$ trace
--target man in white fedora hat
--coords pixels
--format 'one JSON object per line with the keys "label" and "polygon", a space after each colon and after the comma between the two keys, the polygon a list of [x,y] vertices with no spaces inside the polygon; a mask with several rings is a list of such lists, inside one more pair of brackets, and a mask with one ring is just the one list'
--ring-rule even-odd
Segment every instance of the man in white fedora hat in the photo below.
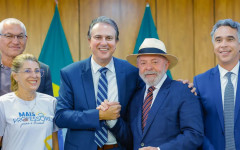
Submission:
{"label": "man in white fedora hat", "polygon": [[199,101],[189,89],[187,85],[182,84],[182,82],[171,80],[166,74],[167,69],[171,69],[176,65],[178,61],[177,57],[166,53],[166,49],[164,43],[158,39],[150,38],[146,38],[143,42],[139,49],[138,54],[134,54],[127,56],[127,61],[133,65],[139,68],[139,74],[140,76],[146,84],[143,88],[139,89],[135,94],[130,105],[130,126],[132,131],[134,150],[184,150],[193,150],[198,148],[202,144],[203,138],[203,123],[201,113],[201,109]]}

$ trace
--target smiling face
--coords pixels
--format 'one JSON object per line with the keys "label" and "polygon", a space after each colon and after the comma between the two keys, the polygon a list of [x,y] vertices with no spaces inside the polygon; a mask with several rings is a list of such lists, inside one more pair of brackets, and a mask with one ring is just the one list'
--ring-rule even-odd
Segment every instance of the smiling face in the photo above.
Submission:
{"label": "smiling face", "polygon": [[23,52],[26,46],[27,38],[27,37],[22,38],[24,39],[19,39],[15,37],[12,39],[8,38],[5,36],[2,35],[10,35],[23,36],[25,35],[25,31],[21,27],[19,24],[4,24],[3,27],[2,32],[0,38],[0,49],[3,57],[12,58],[12,59]]}
{"label": "smiling face", "polygon": [[95,24],[91,31],[91,37],[89,40],[89,44],[92,51],[92,56],[95,62],[96,61],[99,65],[103,66],[106,66],[110,61],[112,58],[113,53],[115,52],[117,42],[116,39],[116,32],[114,28],[110,25],[105,23],[98,23],[96,24]]}
{"label": "smiling face", "polygon": [[216,31],[214,35],[214,42],[213,40],[214,52],[219,62],[219,65],[228,70],[230,70],[237,64],[239,60],[239,56],[240,44],[238,41],[237,30],[228,26],[220,26]]}
{"label": "smiling face", "polygon": [[18,85],[18,91],[24,91],[31,92],[35,92],[38,88],[40,84],[41,80],[41,73],[38,71],[40,70],[39,65],[37,62],[29,60],[25,60],[27,61],[24,61],[23,65],[19,70],[17,73],[13,72],[13,78],[17,81]]}
{"label": "smiling face", "polygon": [[168,60],[164,57],[157,55],[140,55],[137,60],[137,65],[139,69],[139,74],[144,81],[144,82],[150,86],[156,86],[160,81],[166,72],[168,68],[169,64]]}

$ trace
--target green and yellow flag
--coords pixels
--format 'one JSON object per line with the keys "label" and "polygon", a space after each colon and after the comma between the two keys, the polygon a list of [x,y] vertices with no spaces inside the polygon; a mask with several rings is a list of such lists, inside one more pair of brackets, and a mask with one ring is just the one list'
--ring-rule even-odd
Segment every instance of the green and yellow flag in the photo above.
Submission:
{"label": "green and yellow flag", "polygon": [[70,51],[64,32],[61,22],[59,13],[57,5],[56,4],[55,11],[51,24],[46,37],[39,57],[39,61],[40,61],[48,65],[49,65],[51,72],[54,96],[57,97],[60,83],[60,69],[74,62],[73,61]]}
{"label": "green and yellow flag", "polygon": [[[152,17],[151,10],[149,4],[146,5],[146,6],[144,15],[142,21],[138,36],[136,42],[133,54],[139,53],[138,52],[139,48],[142,43],[143,42],[145,38],[154,38],[159,39],[157,32],[157,30]],[[172,77],[170,72],[168,69],[167,74],[172,80]]]}

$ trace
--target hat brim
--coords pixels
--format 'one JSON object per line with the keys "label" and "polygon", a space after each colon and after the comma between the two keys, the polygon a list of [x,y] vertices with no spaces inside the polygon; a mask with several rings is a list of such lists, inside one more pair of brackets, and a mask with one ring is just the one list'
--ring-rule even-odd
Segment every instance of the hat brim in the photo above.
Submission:
{"label": "hat brim", "polygon": [[165,57],[170,63],[168,69],[172,69],[178,62],[177,56],[176,58],[175,56],[168,54],[152,53],[144,53],[140,54],[132,54],[127,56],[126,58],[129,63],[136,67],[137,67],[137,57],[143,55],[157,55]]}

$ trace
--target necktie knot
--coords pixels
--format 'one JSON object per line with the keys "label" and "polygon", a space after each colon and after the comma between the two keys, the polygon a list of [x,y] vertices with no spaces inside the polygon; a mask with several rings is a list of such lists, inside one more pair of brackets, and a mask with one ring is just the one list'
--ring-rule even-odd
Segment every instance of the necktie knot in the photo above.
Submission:
{"label": "necktie knot", "polygon": [[225,76],[228,78],[228,82],[230,80],[231,82],[231,78],[232,72],[227,72]]}
{"label": "necktie knot", "polygon": [[106,72],[109,70],[107,69],[109,68],[103,67],[99,69],[99,72],[102,74],[106,75]]}
{"label": "necktie knot", "polygon": [[148,89],[148,92],[153,92],[156,88],[154,86],[150,86]]}

